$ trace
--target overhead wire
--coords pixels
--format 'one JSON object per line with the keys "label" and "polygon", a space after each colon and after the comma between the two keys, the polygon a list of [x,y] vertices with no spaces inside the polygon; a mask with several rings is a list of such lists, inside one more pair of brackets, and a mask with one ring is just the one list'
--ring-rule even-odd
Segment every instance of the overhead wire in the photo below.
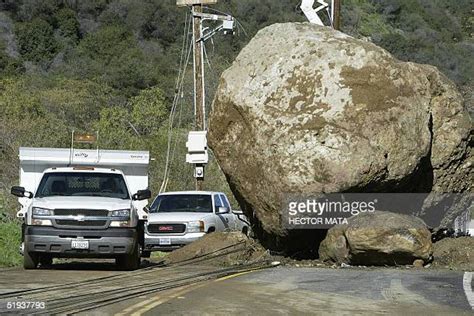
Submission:
{"label": "overhead wire", "polygon": [[[180,127],[181,125],[182,120],[183,102],[179,102],[180,105],[178,115],[178,122],[177,126]],[[174,161],[175,156],[179,137],[175,137],[175,139],[172,151],[171,157],[171,161]],[[191,54],[191,50],[192,44],[191,42],[190,48],[188,52],[184,70],[184,72],[182,73],[186,73],[187,67]],[[182,93],[184,84],[184,76],[183,74],[182,80],[180,87],[180,94]],[[166,190],[168,183],[169,178],[169,174],[168,172],[168,177],[165,184],[164,190]],[[181,97],[182,101],[183,97]]]}
{"label": "overhead wire", "polygon": [[203,43],[203,47],[204,57],[209,69],[211,70],[213,69],[210,62],[207,51],[205,44],[206,43]]}
{"label": "overhead wire", "polygon": [[222,14],[228,16],[232,16],[234,20],[237,24],[241,28],[243,32],[246,37],[250,37],[249,36],[245,28],[239,20],[234,17],[234,16],[230,14],[210,7],[203,7],[206,9],[212,11],[216,13]]}
{"label": "overhead wire", "polygon": [[[168,132],[167,147],[165,165],[163,179],[159,193],[166,191],[170,177],[171,167],[171,163],[174,159],[176,153],[178,141],[178,135],[175,135],[175,139],[173,140],[175,125],[175,119],[178,114],[178,120],[177,127],[181,126],[183,106],[183,95],[182,97],[185,76],[189,62],[193,46],[192,37],[189,36],[192,25],[192,21],[193,15],[187,13],[185,19],[185,24],[181,52],[178,74],[176,82],[175,92],[169,117]],[[206,47],[204,45],[204,57],[209,68],[209,69],[213,70],[207,52]],[[242,24],[236,19],[234,19],[245,35],[248,37],[248,34]],[[207,7],[204,8],[228,16],[229,14],[218,10]],[[178,104],[179,106],[179,110],[177,115]]]}
{"label": "overhead wire", "polygon": [[[187,69],[187,66],[189,62],[189,58],[188,56],[183,64],[181,69],[180,67],[180,73],[176,90],[175,98],[174,99],[172,108],[170,114],[168,132],[167,153],[165,167],[165,173],[162,185],[160,189],[160,193],[166,191],[169,179],[172,158],[170,159],[170,155],[173,156],[171,153],[171,148],[173,140],[173,130],[175,127],[174,123],[175,119],[177,106],[180,99],[180,95],[182,94],[185,74]],[[186,55],[189,56],[191,50],[190,46]],[[185,51],[183,48],[183,52]]]}
{"label": "overhead wire", "polygon": [[170,111],[168,126],[168,132],[167,149],[164,172],[162,184],[160,188],[160,193],[165,192],[169,178],[170,168],[171,145],[172,143],[173,131],[177,105],[179,101],[183,86],[184,82],[184,79],[189,61],[190,53],[192,49],[192,40],[190,46],[189,44],[190,40],[188,40],[191,26],[192,13],[190,16],[186,12],[185,20],[185,24],[183,34],[183,39],[182,43],[180,61],[178,69],[178,75],[176,80],[175,93]]}

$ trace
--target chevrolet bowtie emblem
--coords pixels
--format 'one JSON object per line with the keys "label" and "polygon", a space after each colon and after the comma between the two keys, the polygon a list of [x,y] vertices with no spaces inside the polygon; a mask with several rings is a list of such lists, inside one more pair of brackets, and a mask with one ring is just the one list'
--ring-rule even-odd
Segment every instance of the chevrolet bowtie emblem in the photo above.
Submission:
{"label": "chevrolet bowtie emblem", "polygon": [[75,215],[75,220],[76,220],[80,222],[84,222],[85,220],[85,215],[77,215],[76,217]]}

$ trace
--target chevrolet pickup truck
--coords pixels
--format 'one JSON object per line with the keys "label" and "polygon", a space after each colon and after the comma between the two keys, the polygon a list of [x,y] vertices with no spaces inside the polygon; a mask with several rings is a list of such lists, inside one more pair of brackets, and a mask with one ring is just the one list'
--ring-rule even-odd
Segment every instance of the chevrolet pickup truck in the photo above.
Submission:
{"label": "chevrolet pickup truck", "polygon": [[149,255],[150,251],[170,251],[179,248],[192,242],[202,237],[207,233],[230,230],[235,231],[240,231],[246,234],[249,232],[249,224],[243,213],[232,210],[231,206],[227,197],[224,193],[218,192],[188,191],[190,192],[169,192],[158,195],[152,204],[149,212],[148,221],[145,227],[145,247],[144,252]]}
{"label": "chevrolet pickup truck", "polygon": [[20,185],[12,188],[11,193],[18,197],[22,208],[16,215],[24,220],[22,232],[22,249],[25,269],[35,269],[38,265],[47,266],[52,263],[53,258],[91,258],[114,258],[121,269],[132,270],[138,268],[140,263],[140,256],[143,245],[143,229],[147,214],[144,209],[151,194],[148,188],[148,177],[147,170],[149,159],[149,152],[82,150],[43,148],[20,148]]}

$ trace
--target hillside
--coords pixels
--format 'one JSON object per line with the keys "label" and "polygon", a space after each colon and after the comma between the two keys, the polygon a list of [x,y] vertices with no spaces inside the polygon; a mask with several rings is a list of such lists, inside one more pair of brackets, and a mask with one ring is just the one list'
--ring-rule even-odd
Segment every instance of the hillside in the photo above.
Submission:
{"label": "hillside", "polygon": [[[71,131],[100,131],[101,148],[120,149],[149,149],[156,160],[151,165],[151,189],[157,193],[163,178],[163,168],[166,157],[169,119],[181,57],[183,35],[188,15],[186,9],[175,7],[175,0],[4,0],[0,5],[0,213],[12,214],[16,208],[14,199],[9,195],[9,188],[18,181],[17,155],[19,146],[69,147]],[[474,64],[474,20],[473,16],[474,4],[472,0],[447,1],[437,0],[343,0],[343,31],[359,38],[365,38],[387,49],[401,60],[432,64],[460,86],[467,98],[472,101]],[[209,104],[214,93],[220,73],[230,65],[237,54],[260,28],[274,23],[306,20],[298,8],[299,0],[222,0],[213,9],[230,13],[239,20],[239,27],[234,37],[219,35],[205,46],[209,61],[207,69]],[[193,187],[192,169],[184,163],[184,145],[186,132],[192,128],[192,80],[189,66],[184,77],[184,92],[178,97],[177,108],[178,117],[173,140],[169,189],[188,189]],[[225,180],[216,163],[212,162],[207,171],[207,188],[228,190]]]}

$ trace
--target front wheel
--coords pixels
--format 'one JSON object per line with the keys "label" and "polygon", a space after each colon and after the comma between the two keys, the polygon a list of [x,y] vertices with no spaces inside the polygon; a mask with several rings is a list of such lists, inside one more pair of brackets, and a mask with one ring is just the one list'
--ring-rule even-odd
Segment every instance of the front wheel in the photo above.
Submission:
{"label": "front wheel", "polygon": [[38,265],[39,262],[39,258],[37,254],[35,253],[31,253],[27,251],[24,251],[23,258],[23,265],[24,269],[36,269]]}
{"label": "front wheel", "polygon": [[141,259],[140,260],[140,255],[138,242],[136,242],[133,250],[130,254],[123,256],[119,257],[116,259],[116,263],[119,267],[120,269],[127,270],[132,271],[130,270],[135,270],[139,268]]}
{"label": "front wheel", "polygon": [[41,267],[44,267],[51,266],[53,262],[53,259],[51,255],[48,255],[44,254],[46,255],[41,255],[39,258],[39,262],[41,265]]}

